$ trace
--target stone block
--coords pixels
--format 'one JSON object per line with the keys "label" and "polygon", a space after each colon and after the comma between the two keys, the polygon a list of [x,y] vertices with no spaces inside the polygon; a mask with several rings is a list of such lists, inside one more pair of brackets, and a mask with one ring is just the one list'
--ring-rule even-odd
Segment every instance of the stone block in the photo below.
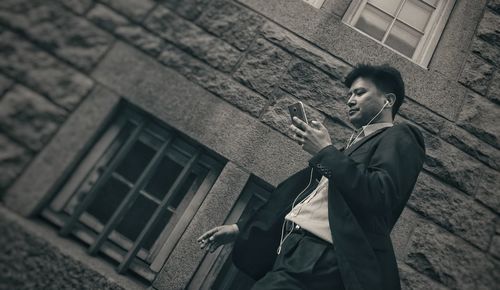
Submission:
{"label": "stone block", "polygon": [[497,235],[493,237],[490,248],[490,254],[499,259],[500,259],[500,235]]}
{"label": "stone block", "polygon": [[444,184],[424,173],[420,173],[416,186],[412,195],[408,202],[408,206],[425,217],[429,218],[444,228],[470,242],[480,248],[484,250],[488,249],[489,242],[495,231],[495,221],[496,217],[493,213],[482,206],[474,202],[472,198],[465,196]]}
{"label": "stone block", "polygon": [[271,22],[266,22],[266,23],[261,30],[264,37],[270,41],[280,46],[284,49],[311,63],[325,72],[338,79],[343,81],[347,75],[352,69],[350,65],[342,61],[325,51],[320,49],[303,39]]}
{"label": "stone block", "polygon": [[1,285],[2,289],[88,289],[123,290],[118,284],[98,271],[83,264],[79,261],[65,254],[42,238],[25,229],[23,226],[4,215],[5,208],[0,215],[0,243],[2,246],[0,249],[0,271],[2,275]]}
{"label": "stone block", "polygon": [[[206,7],[212,0],[180,0],[182,1],[176,0],[166,0],[166,2],[172,2],[171,5],[175,7],[175,11],[180,15],[187,19],[192,21],[197,19],[201,15],[203,11],[205,11]],[[179,2],[176,6],[173,2]]]}
{"label": "stone block", "polygon": [[49,97],[55,103],[69,110],[74,109],[93,87],[93,82],[91,79],[68,66],[58,61],[50,55],[44,52],[18,36],[7,31],[4,31],[0,33],[0,70],[10,77],[20,82]]}
{"label": "stone block", "polygon": [[228,163],[202,204],[172,253],[169,257],[162,269],[161,273],[153,283],[153,287],[160,289],[184,289],[205,253],[205,251],[199,249],[199,245],[195,240],[206,231],[216,226],[223,224],[226,217],[236,201],[239,194],[243,189],[245,184],[248,180],[249,174],[241,168],[232,163]]}
{"label": "stone block", "polygon": [[403,260],[406,253],[406,248],[409,240],[413,231],[422,221],[421,217],[413,211],[406,206],[391,232],[391,238],[396,256],[397,260]]}
{"label": "stone block", "polygon": [[333,78],[310,64],[300,60],[295,60],[289,67],[288,71],[283,77],[280,87],[291,94],[318,110],[334,118],[338,118],[348,124],[347,108],[346,103],[347,88],[337,79]]}
{"label": "stone block", "polygon": [[40,45],[77,67],[87,71],[93,67],[111,44],[114,40],[110,35],[90,24],[86,19],[76,16],[56,3],[50,1],[38,0],[6,0],[0,2],[0,20],[10,26],[21,31]]}
{"label": "stone block", "polygon": [[423,273],[434,280],[452,289],[496,289],[500,278],[498,274],[500,269],[499,265],[489,260],[484,253],[460,239],[430,224],[418,226],[410,241],[405,262],[420,272]]}
{"label": "stone block", "polygon": [[419,290],[424,289],[441,290],[445,290],[449,288],[447,288],[424,275],[418,272],[404,264],[400,263],[398,266],[399,270],[401,285],[401,290]]}
{"label": "stone block", "polygon": [[[288,107],[290,105],[297,102],[297,100],[285,92],[278,89],[273,93],[273,99],[275,99],[275,102],[264,110],[262,114],[261,119],[264,123],[286,135],[291,138],[293,134],[290,129],[290,125],[292,124]],[[309,122],[316,120],[320,122],[324,122],[324,117],[321,113],[314,109],[304,104],[305,111]]]}
{"label": "stone block", "polygon": [[481,38],[494,45],[500,46],[500,15],[495,14],[490,9],[485,9],[483,17],[477,29],[476,35]]}
{"label": "stone block", "polygon": [[500,71],[497,70],[493,76],[490,86],[486,95],[487,98],[498,105],[500,105]]}
{"label": "stone block", "polygon": [[136,22],[141,22],[147,14],[155,5],[155,0],[143,0],[139,1],[135,0],[100,0],[114,9],[125,15],[131,19]]}
{"label": "stone block", "polygon": [[0,100],[6,91],[7,91],[11,88],[14,82],[10,79],[2,75],[0,75]]}
{"label": "stone block", "polygon": [[323,3],[321,9],[327,12],[332,13],[340,17],[341,18],[343,17],[352,0],[328,0]]}
{"label": "stone block", "polygon": [[214,69],[185,53],[173,46],[167,46],[157,59],[161,62],[174,69],[202,87],[232,104],[258,118],[264,107],[269,103],[265,98],[242,85],[228,76]]}
{"label": "stone block", "polygon": [[467,87],[481,94],[481,95],[485,95],[491,80],[494,71],[494,67],[482,59],[476,56],[471,54],[466,61],[462,72],[458,81],[463,84]]}
{"label": "stone block", "polygon": [[500,149],[500,127],[497,122],[500,111],[499,106],[476,94],[469,92],[466,97],[461,111],[458,116],[457,120],[457,124],[484,141]]}
{"label": "stone block", "polygon": [[500,0],[489,0],[487,6],[497,13],[498,14],[500,14]]}
{"label": "stone block", "polygon": [[446,141],[482,162],[495,169],[500,171],[500,151],[488,144],[482,141],[470,133],[450,122],[445,122],[440,131],[439,132],[439,136]]}
{"label": "stone block", "polygon": [[253,40],[257,31],[264,21],[263,17],[255,13],[249,9],[236,4],[232,1],[222,0],[213,0],[215,1],[210,1],[202,14],[196,21],[197,24],[217,36],[241,50],[245,50]]}
{"label": "stone block", "polygon": [[398,113],[402,116],[421,126],[426,129],[435,134],[439,132],[443,125],[445,119],[436,114],[424,107],[410,99],[406,98],[404,102],[400,108]]}
{"label": "stone block", "polygon": [[0,102],[0,128],[11,136],[15,138],[34,151],[40,150],[48,141],[66,118],[67,112],[56,106],[41,96],[31,91],[20,86],[15,86],[12,90],[7,93]]}
{"label": "stone block", "polygon": [[494,170],[484,167],[481,172],[481,178],[477,185],[477,189],[475,197],[481,202],[498,213],[500,213],[500,194],[497,192],[500,188],[500,174],[498,171]]}
{"label": "stone block", "polygon": [[252,46],[245,58],[237,70],[234,72],[233,77],[240,81],[244,85],[257,91],[265,96],[269,96],[274,87],[278,84],[283,74],[286,70],[286,66],[292,58],[288,53],[270,43],[263,39],[258,39]]}
{"label": "stone block", "polygon": [[499,66],[500,64],[500,50],[495,46],[477,37],[474,37],[471,48],[471,51],[477,55],[478,55],[490,63],[495,64],[493,65]]}
{"label": "stone block", "polygon": [[345,148],[353,132],[354,132],[352,128],[343,122],[336,118],[326,117],[324,123],[325,127],[327,128],[332,140],[332,144],[338,149]]}
{"label": "stone block", "polygon": [[164,41],[160,38],[147,31],[140,26],[130,23],[127,19],[103,5],[97,4],[86,16],[97,25],[111,32],[151,55],[156,56],[162,51],[165,45]]}
{"label": "stone block", "polygon": [[158,6],[148,17],[145,22],[145,26],[161,37],[169,41],[174,43],[189,53],[205,61],[213,67],[225,72],[229,72],[237,62],[241,54],[237,49],[220,39],[202,30],[202,29],[190,22],[181,18],[163,6]]}
{"label": "stone block", "polygon": [[462,151],[435,136],[430,134],[425,131],[421,130],[424,136],[424,140],[426,145],[426,159],[423,168],[437,176],[445,182],[454,186],[470,195],[475,194],[475,187],[480,175],[479,170],[481,167],[481,163]]}
{"label": "stone block", "polygon": [[28,150],[22,146],[8,138],[8,137],[0,133],[0,197],[5,189],[15,180],[25,167],[32,158],[33,154]]}
{"label": "stone block", "polygon": [[81,15],[85,14],[92,5],[94,2],[94,0],[56,0],[59,2],[69,9],[76,13],[77,14]]}

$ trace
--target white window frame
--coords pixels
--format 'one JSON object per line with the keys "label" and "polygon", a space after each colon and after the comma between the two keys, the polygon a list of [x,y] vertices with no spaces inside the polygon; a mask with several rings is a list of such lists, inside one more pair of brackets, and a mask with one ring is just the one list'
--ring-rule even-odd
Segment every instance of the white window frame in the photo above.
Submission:
{"label": "white window frame", "polygon": [[[417,64],[423,68],[427,68],[431,59],[438,42],[450,15],[456,0],[441,0],[436,7],[434,12],[430,19],[421,39],[412,57],[408,57],[395,49],[374,38],[368,34],[360,30],[354,26],[364,8],[369,0],[353,0],[343,17],[342,21],[347,25],[377,42]],[[385,33],[390,30],[396,21],[394,19]],[[402,8],[404,2],[409,0],[403,0],[396,13]]]}
{"label": "white window frame", "polygon": [[320,9],[325,1],[326,0],[302,0],[305,2],[318,9]]}

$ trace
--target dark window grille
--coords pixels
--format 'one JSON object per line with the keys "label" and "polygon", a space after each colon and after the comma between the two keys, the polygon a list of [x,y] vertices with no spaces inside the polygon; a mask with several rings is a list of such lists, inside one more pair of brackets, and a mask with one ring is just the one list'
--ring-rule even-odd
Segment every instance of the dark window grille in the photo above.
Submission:
{"label": "dark window grille", "polygon": [[42,216],[60,227],[60,235],[65,236],[72,235],[87,244],[89,254],[102,253],[117,263],[117,272],[122,273],[131,270],[147,281],[153,280],[171,250],[191,219],[218,176],[224,164],[221,159],[177,132],[160,125],[151,118],[128,107],[124,107],[82,160],[48,206],[42,212]]}

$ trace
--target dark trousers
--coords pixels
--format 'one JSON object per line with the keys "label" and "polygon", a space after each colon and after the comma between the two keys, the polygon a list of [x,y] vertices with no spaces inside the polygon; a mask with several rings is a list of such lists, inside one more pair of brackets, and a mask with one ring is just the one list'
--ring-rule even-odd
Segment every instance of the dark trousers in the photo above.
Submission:
{"label": "dark trousers", "polygon": [[271,271],[255,283],[251,290],[293,290],[297,289],[306,290],[339,290],[344,289],[338,266],[334,246],[302,230],[298,232],[294,232],[286,239]]}

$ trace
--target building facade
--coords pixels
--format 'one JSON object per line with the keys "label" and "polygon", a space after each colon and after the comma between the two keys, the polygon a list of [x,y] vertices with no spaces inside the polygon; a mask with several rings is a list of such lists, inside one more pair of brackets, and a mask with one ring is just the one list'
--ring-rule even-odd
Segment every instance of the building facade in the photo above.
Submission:
{"label": "building facade", "polygon": [[325,123],[336,147],[344,146],[352,131],[347,120],[344,78],[357,63],[390,64],[400,70],[406,82],[406,99],[395,122],[409,122],[421,128],[428,149],[425,164],[409,203],[392,233],[403,289],[495,289],[500,283],[500,130],[498,124],[500,112],[500,1],[496,0],[274,0],[4,0],[0,2],[0,276],[0,289],[247,289],[253,282],[236,270],[230,261],[230,244],[210,255],[199,249],[195,238],[214,226],[234,222],[267,199],[274,186],[294,172],[306,166],[310,157],[290,139],[288,105],[301,100],[309,117]]}

